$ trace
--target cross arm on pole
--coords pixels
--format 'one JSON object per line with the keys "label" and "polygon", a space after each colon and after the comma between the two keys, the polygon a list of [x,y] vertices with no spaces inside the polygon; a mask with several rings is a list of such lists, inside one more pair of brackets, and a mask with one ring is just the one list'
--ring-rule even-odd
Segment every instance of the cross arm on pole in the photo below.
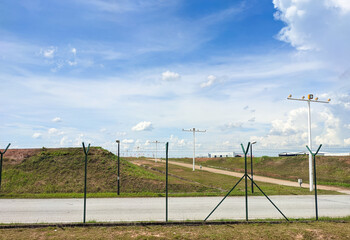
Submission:
{"label": "cross arm on pole", "polygon": [[316,156],[321,148],[322,146],[322,144],[320,144],[320,145],[315,153],[312,152],[308,146],[307,144],[306,147],[313,156]]}
{"label": "cross arm on pole", "polygon": [[87,150],[83,141],[82,143],[85,155],[88,155],[89,150],[90,146],[90,142],[88,145]]}
{"label": "cross arm on pole", "polygon": [[182,129],[182,131],[191,132],[206,132],[206,130],[200,130],[193,128],[195,129]]}
{"label": "cross arm on pole", "polygon": [[190,132],[194,132],[193,131],[192,129],[182,129],[182,131]]}
{"label": "cross arm on pole", "polygon": [[329,101],[315,100],[313,100],[309,99],[311,100],[307,99],[300,99],[288,97],[287,99],[290,100],[300,101],[311,102],[325,103],[329,103]]}
{"label": "cross arm on pole", "polygon": [[0,154],[5,154],[11,144],[10,142],[2,153],[0,150]]}
{"label": "cross arm on pole", "polygon": [[243,145],[241,142],[241,146],[244,154],[246,155],[247,154],[251,143],[249,142],[248,141],[247,149],[245,150]]}

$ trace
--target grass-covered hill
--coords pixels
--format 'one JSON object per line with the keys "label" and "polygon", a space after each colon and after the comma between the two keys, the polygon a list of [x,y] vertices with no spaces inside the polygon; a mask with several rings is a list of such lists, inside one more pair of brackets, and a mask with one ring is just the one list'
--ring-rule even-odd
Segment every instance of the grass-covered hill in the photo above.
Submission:
{"label": "grass-covered hill", "polygon": [[[84,190],[84,154],[82,148],[72,148],[50,149],[43,148],[32,150],[23,150],[19,149],[10,151],[4,155],[4,159],[2,183],[0,193],[0,197],[45,197],[49,196],[58,197],[81,197]],[[87,192],[92,196],[116,196],[117,188],[117,160],[115,155],[104,149],[97,147],[91,147],[88,157]],[[131,163],[125,159],[121,158],[121,194],[128,196],[136,195],[145,196],[156,196],[165,192],[165,176],[163,172],[149,170]],[[218,189],[200,185],[177,178],[170,177],[171,182],[169,187],[173,193],[204,192],[218,192]]]}
{"label": "grass-covered hill", "polygon": [[[294,181],[300,178],[303,179],[303,182],[307,183],[309,179],[309,164],[308,155],[299,155],[301,156],[287,157],[270,157],[266,156],[253,158],[253,164],[254,173],[258,175]],[[316,156],[317,184],[332,185],[347,187],[350,187],[350,156],[344,156],[334,157],[326,156]],[[244,158],[229,158],[207,158],[197,159],[197,164],[200,164],[204,166],[219,168],[239,172],[244,172]],[[182,159],[172,159],[172,160],[192,163],[192,159],[184,158]],[[248,158],[248,170],[250,173],[250,158]]]}
{"label": "grass-covered hill", "polygon": [[[5,154],[3,168],[2,185],[0,191],[0,197],[7,198],[40,198],[63,197],[82,197],[84,189],[84,174],[85,158],[82,148],[72,148],[50,149],[43,148],[41,149],[13,149]],[[141,158],[121,158],[121,196],[127,197],[138,196],[164,196],[165,190],[165,162],[156,162]],[[202,171],[192,171],[192,169],[171,165],[169,165],[169,190],[170,196],[212,196],[225,195],[239,179],[230,176]],[[87,188],[88,197],[117,197],[117,160],[115,155],[108,151],[99,147],[91,147],[88,155]],[[310,194],[309,190],[266,183],[259,183],[266,193],[271,195]],[[262,174],[266,170],[266,175],[279,173],[280,162],[268,162],[276,160],[262,159],[255,159],[256,173]],[[205,161],[199,159],[202,165],[213,165],[222,168],[242,169],[242,159],[217,159]],[[231,195],[244,195],[244,180]],[[326,191],[320,191],[320,194],[333,194],[336,192]],[[289,176],[280,176],[286,178],[294,176],[292,172]],[[257,191],[253,195],[260,195]],[[186,159],[179,160],[188,161]]]}

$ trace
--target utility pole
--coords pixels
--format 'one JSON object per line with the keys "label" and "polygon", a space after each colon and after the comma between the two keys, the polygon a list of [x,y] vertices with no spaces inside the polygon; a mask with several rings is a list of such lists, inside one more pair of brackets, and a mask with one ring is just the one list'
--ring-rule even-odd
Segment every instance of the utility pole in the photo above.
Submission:
{"label": "utility pole", "polygon": [[120,140],[116,140],[117,145],[118,143],[117,154],[117,160],[118,164],[117,171],[117,194],[120,195]]}
{"label": "utility pole", "polygon": [[[304,95],[301,99],[293,98],[292,99],[292,95],[290,94],[287,99],[289,100],[304,101],[308,103],[308,145],[311,151],[312,151],[312,146],[311,127],[311,108],[310,104],[311,102],[320,103],[328,103],[332,100],[330,99],[326,100],[328,101],[319,101],[317,96],[313,101],[313,94],[308,94],[307,99],[305,99]],[[309,187],[310,191],[313,191],[314,188],[313,183],[313,158],[312,154],[309,154],[309,183],[310,183]]]}
{"label": "utility pole", "polygon": [[139,148],[141,147],[137,146],[137,156],[135,157],[139,158],[140,153],[139,155]]}
{"label": "utility pole", "polygon": [[163,143],[165,142],[161,142],[156,140],[156,141],[151,142],[151,143],[155,143],[156,145],[155,159],[155,161],[156,163],[158,159],[157,158],[157,144],[159,143]]}
{"label": "utility pole", "polygon": [[185,130],[187,129],[182,129],[182,131],[191,132],[193,132],[193,171],[195,171],[195,133],[198,132],[206,132],[206,130],[200,131],[202,130],[197,130],[194,128],[192,129]]}
{"label": "utility pole", "polygon": [[[252,150],[253,144],[256,144],[256,141],[252,141],[250,145],[250,156],[251,160],[250,158],[251,162],[251,179],[253,180],[253,155]],[[252,180],[251,183],[251,190],[253,194],[254,192],[253,186],[253,182]]]}

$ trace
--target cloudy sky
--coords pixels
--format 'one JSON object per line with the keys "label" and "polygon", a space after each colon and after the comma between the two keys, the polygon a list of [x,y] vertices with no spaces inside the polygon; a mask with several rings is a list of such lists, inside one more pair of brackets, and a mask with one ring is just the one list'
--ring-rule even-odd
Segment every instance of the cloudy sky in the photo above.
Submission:
{"label": "cloudy sky", "polygon": [[314,145],[321,143],[334,150],[350,148],[350,1],[344,0],[200,0],[47,0],[5,0],[0,2],[0,77],[1,91],[0,126],[0,149],[10,141],[15,148],[80,146],[83,141],[115,151],[115,139],[122,140],[122,151],[139,149],[150,154],[155,147],[154,141],[170,142],[170,147],[174,154],[191,153],[192,146],[192,134],[181,129],[197,128],[208,132],[197,134],[197,148],[199,152],[239,150],[239,144],[254,140],[258,141],[256,148],[266,152],[276,149],[299,149],[303,152],[307,141],[307,103],[286,100],[289,94],[298,97],[312,93],[322,99],[332,98],[331,104],[312,104],[312,129]]}

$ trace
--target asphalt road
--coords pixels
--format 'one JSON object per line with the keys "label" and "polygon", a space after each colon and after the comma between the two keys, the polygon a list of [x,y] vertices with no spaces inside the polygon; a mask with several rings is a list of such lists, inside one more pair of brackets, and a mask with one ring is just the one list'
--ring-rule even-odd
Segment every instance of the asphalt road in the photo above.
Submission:
{"label": "asphalt road", "polygon": [[[81,222],[83,215],[83,199],[0,199],[0,223],[40,223]],[[87,221],[161,221],[165,220],[165,198],[97,198],[93,199],[87,199]],[[220,201],[223,197],[187,197],[185,198],[169,198],[169,220],[204,220],[206,217]],[[281,210],[287,217],[294,218],[306,218],[315,216],[314,196],[270,196],[270,198]],[[319,209],[319,216],[324,216],[337,217],[350,215],[350,195],[322,195],[318,197]],[[221,205],[211,216],[208,220],[221,219],[245,219],[245,201],[244,197],[228,197]],[[265,197],[249,197],[249,219],[266,218],[284,218],[280,214]]]}

